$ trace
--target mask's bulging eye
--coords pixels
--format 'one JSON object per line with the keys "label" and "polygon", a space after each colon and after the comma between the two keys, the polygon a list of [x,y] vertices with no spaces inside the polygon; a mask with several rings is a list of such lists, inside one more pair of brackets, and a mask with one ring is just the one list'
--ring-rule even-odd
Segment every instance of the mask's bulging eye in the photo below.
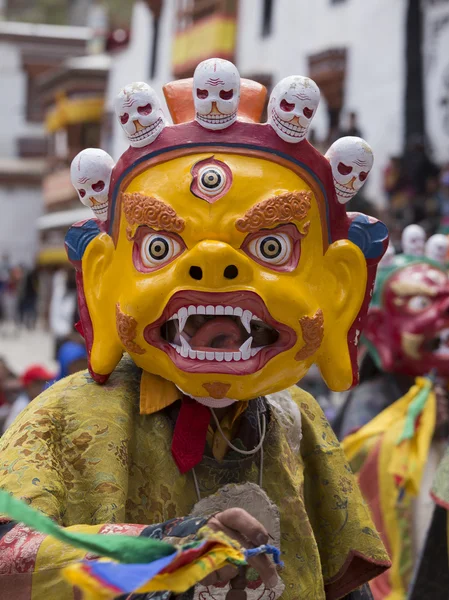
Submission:
{"label": "mask's bulging eye", "polygon": [[433,301],[427,296],[413,296],[408,300],[407,307],[410,312],[417,313],[429,308]]}
{"label": "mask's bulging eye", "polygon": [[150,268],[159,267],[173,259],[181,250],[181,244],[175,239],[166,235],[153,233],[145,235],[141,243],[141,257],[142,263],[145,267]]}
{"label": "mask's bulging eye", "polygon": [[120,115],[120,120],[122,124],[126,124],[127,123],[129,119],[129,114],[127,113],[123,113],[125,114]]}
{"label": "mask's bulging eye", "polygon": [[277,234],[269,235],[266,234],[252,239],[248,245],[248,251],[259,260],[272,265],[281,266],[288,262],[293,252],[293,245],[290,236],[284,233]]}
{"label": "mask's bulging eye", "polygon": [[213,196],[221,192],[225,187],[227,180],[226,174],[224,170],[217,166],[207,166],[200,170],[198,177],[198,187],[204,194]]}
{"label": "mask's bulging eye", "polygon": [[87,192],[83,189],[79,189],[78,191],[80,196],[83,198],[85,197],[86,193]]}
{"label": "mask's bulging eye", "polygon": [[207,99],[207,98],[209,94],[207,90],[203,90],[198,88],[197,91],[197,97],[202,100]]}

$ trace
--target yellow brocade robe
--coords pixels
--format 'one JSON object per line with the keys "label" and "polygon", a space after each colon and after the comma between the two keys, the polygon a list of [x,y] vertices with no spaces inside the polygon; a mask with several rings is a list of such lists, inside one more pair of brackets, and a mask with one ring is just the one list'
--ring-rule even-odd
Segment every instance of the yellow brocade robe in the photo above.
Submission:
{"label": "yellow brocade robe", "polygon": [[[192,474],[180,475],[171,455],[173,424],[164,411],[149,415],[139,414],[139,392],[140,372],[129,359],[124,359],[104,386],[96,385],[86,372],[74,375],[54,385],[29,405],[0,441],[0,487],[25,500],[66,527],[98,532],[107,524],[153,524],[188,515],[197,501]],[[299,453],[293,450],[273,410],[264,446],[263,488],[281,512],[281,549],[285,567],[280,575],[286,587],[282,597],[287,600],[319,600],[340,598],[388,567],[388,558],[338,442],[319,407],[310,395],[295,387],[289,391],[302,413],[302,436]],[[59,575],[59,568],[82,557],[82,552],[37,535],[24,539],[21,547],[27,558],[21,561],[3,551],[2,541],[12,534],[10,530],[0,541],[0,600],[8,597],[1,590],[14,589],[18,600],[52,600],[77,597]],[[214,493],[226,483],[258,482],[258,460],[247,459],[221,462],[208,458],[195,468],[203,497]],[[32,551],[26,545],[34,544],[35,560],[29,557]],[[17,550],[15,538],[11,545]]]}

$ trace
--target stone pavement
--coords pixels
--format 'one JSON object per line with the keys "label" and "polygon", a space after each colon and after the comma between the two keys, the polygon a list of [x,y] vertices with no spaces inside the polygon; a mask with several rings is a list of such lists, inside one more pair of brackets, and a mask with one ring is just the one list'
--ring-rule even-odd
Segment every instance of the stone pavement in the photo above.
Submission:
{"label": "stone pavement", "polygon": [[49,333],[45,332],[41,329],[30,332],[23,329],[19,332],[6,336],[0,337],[0,357],[4,358],[9,366],[19,375],[30,365],[38,363],[50,368],[56,372],[56,364],[53,360],[53,341]]}

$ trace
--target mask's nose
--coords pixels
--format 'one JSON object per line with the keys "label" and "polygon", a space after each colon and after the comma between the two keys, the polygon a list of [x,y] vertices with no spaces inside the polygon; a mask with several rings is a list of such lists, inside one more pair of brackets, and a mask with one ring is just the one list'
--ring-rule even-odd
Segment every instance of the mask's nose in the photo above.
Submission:
{"label": "mask's nose", "polygon": [[243,285],[247,284],[252,280],[253,274],[253,266],[251,261],[246,255],[223,242],[204,240],[198,244],[183,257],[184,264],[182,268],[186,269],[188,278],[195,282],[199,282],[206,287],[219,288],[230,284],[235,285]]}
{"label": "mask's nose", "polygon": [[[239,271],[237,266],[233,264],[226,266],[223,272],[223,276],[225,279],[232,280],[237,278],[239,274]],[[195,280],[200,281],[203,279],[203,271],[202,267],[194,265],[190,267],[189,272],[190,277]]]}

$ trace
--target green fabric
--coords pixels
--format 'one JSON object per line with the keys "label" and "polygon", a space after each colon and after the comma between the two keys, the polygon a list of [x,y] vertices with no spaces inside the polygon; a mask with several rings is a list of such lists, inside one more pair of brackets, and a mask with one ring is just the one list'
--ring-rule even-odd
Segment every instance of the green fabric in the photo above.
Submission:
{"label": "green fabric", "polygon": [[48,517],[12,496],[8,492],[0,490],[0,511],[6,514],[12,519],[22,523],[35,530],[53,537],[72,546],[92,552],[100,556],[110,558],[120,562],[133,564],[142,563],[149,563],[174,553],[177,549],[169,544],[154,539],[143,537],[135,537],[120,535],[110,535],[74,533],[60,527]]}
{"label": "green fabric", "polygon": [[415,431],[416,423],[424,408],[433,385],[432,379],[428,378],[424,386],[418,393],[413,401],[409,405],[403,430],[397,442],[397,445],[401,444],[404,440],[412,439]]}

